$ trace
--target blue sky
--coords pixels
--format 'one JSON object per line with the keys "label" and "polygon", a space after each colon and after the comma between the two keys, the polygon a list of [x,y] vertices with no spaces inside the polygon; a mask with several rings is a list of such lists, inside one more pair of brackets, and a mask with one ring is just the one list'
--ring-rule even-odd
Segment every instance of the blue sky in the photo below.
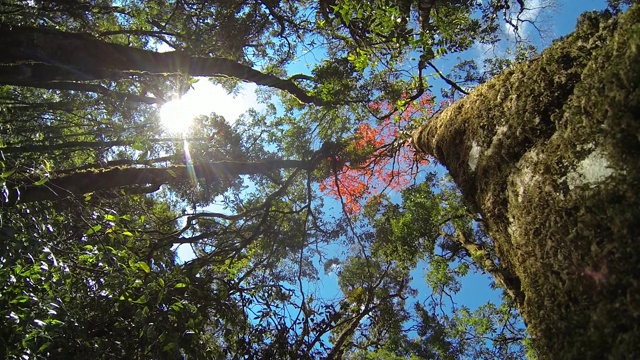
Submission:
{"label": "blue sky", "polygon": [[578,15],[586,11],[599,10],[606,8],[606,1],[602,0],[566,0],[560,2],[560,7],[558,13],[552,17],[554,28],[557,32],[557,36],[562,36],[572,31],[575,27]]}
{"label": "blue sky", "polygon": [[[558,0],[547,13],[538,14],[541,23],[541,27],[546,29],[545,38],[541,39],[533,28],[527,26],[525,35],[530,36],[542,50],[547,47],[553,39],[566,35],[574,30],[579,15],[586,11],[601,10],[607,7],[605,0],[570,0],[562,1]],[[501,291],[491,289],[489,285],[492,281],[490,277],[483,274],[471,273],[461,280],[462,285],[461,290],[455,298],[458,306],[465,306],[474,309],[490,300],[495,303],[499,303]],[[411,285],[423,294],[429,294],[431,290],[427,286],[423,277],[426,272],[426,264],[424,263],[412,272],[413,280]],[[483,56],[480,49],[474,49],[477,57]],[[542,1],[536,0],[529,2],[538,4]],[[434,86],[439,82],[431,81]]]}
{"label": "blue sky", "polygon": [[[552,40],[565,35],[574,30],[579,15],[584,11],[599,10],[606,8],[606,1],[600,0],[589,0],[579,1],[559,1],[548,9],[530,15],[530,20],[538,21],[542,32],[542,38],[533,26],[526,26],[519,34],[524,37],[529,37],[541,50],[551,44]],[[501,301],[501,290],[492,289],[490,285],[493,280],[486,274],[471,272],[461,279],[461,291],[453,297],[457,307],[465,306],[473,310],[490,301],[498,305]],[[321,273],[320,281],[316,284],[308,284],[310,288],[305,293],[313,293],[317,297],[334,298],[339,295],[336,274],[325,276]],[[416,300],[421,300],[432,293],[424,278],[428,268],[427,263],[421,263],[411,273],[413,280],[410,285],[418,290],[419,294]],[[307,72],[307,65],[311,64],[321,58],[324,54],[318,52],[302,56],[299,64],[291,69],[290,73],[301,72]],[[444,85],[439,79],[431,79],[430,83],[435,95],[439,95],[438,87]],[[487,55],[482,53],[482,49],[476,48],[464,55],[480,58]],[[542,0],[531,1],[529,6],[533,8],[545,5]],[[328,203],[335,211],[339,211],[341,205]],[[440,167],[435,169],[441,174],[447,171]],[[339,246],[328,246],[329,250],[333,248],[341,252]],[[451,64],[443,63],[443,69],[453,65]]]}
{"label": "blue sky", "polygon": [[[543,31],[542,38],[532,26],[522,27],[520,35],[524,37],[529,37],[542,49],[548,46],[552,40],[570,33],[575,27],[578,16],[585,11],[605,9],[607,1],[601,0],[558,0],[549,8],[539,12],[534,10],[529,15],[531,20],[535,20]],[[255,87],[251,85],[244,85],[248,91],[243,91],[241,99],[234,99],[221,93],[206,81],[202,80],[192,92],[209,98],[215,94],[218,103],[230,105],[223,109],[217,109],[211,100],[205,101],[210,105],[203,107],[202,114],[208,114],[212,111],[222,112],[227,111],[227,120],[232,122],[242,110],[260,106],[251,94]],[[458,306],[463,305],[474,309],[488,301],[500,303],[500,291],[492,290],[489,285],[492,280],[486,275],[472,273],[462,279],[462,288],[455,298]],[[310,284],[307,293],[314,293],[316,297],[332,298],[339,294],[336,276],[332,275],[325,276],[320,268],[321,280],[316,284]],[[422,263],[412,273],[413,281],[410,285],[418,290],[422,299],[431,293],[423,277],[427,269],[427,265]],[[310,54],[303,55],[299,58],[299,62],[290,68],[290,73],[309,73],[308,65],[321,60],[324,54],[320,50]],[[486,48],[476,47],[463,56],[481,58],[493,55],[486,53]],[[455,57],[450,60],[442,60],[435,63],[444,70],[454,65]],[[530,0],[528,6],[535,9],[546,4],[548,0]],[[433,87],[434,95],[439,95],[438,87],[444,85],[441,81],[434,79],[429,82]],[[179,256],[186,261],[192,255],[188,249],[183,247],[179,252]],[[333,204],[334,211],[339,211],[340,207]],[[189,111],[194,111],[192,104]],[[337,245],[335,251],[340,251]],[[443,168],[438,170],[443,173]]]}

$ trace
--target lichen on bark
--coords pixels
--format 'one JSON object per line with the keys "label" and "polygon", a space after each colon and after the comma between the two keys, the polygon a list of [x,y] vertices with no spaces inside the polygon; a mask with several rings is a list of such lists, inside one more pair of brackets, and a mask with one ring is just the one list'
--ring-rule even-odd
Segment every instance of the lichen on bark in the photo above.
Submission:
{"label": "lichen on bark", "polygon": [[515,279],[510,285],[541,358],[640,358],[640,223],[640,62],[640,5],[635,5],[618,18],[606,13],[583,13],[574,33],[556,42],[535,59],[515,67],[485,83],[414,133],[414,144],[419,151],[432,155],[448,168],[467,202],[483,215],[493,238],[503,271]]}

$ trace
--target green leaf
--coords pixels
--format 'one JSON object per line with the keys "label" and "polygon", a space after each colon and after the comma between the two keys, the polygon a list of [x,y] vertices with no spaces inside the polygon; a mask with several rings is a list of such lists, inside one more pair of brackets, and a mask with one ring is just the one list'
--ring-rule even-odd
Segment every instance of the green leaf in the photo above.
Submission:
{"label": "green leaf", "polygon": [[10,301],[10,304],[20,303],[24,303],[28,301],[29,300],[29,296],[25,295],[20,295],[22,296],[19,296]]}
{"label": "green leaf", "polygon": [[105,220],[109,221],[113,221],[117,220],[117,217],[111,214],[105,214]]}
{"label": "green leaf", "polygon": [[143,304],[147,303],[149,298],[147,294],[144,294],[137,299],[137,300],[131,302],[139,304]]}
{"label": "green leaf", "polygon": [[43,178],[34,183],[35,186],[40,186],[44,184],[48,181],[48,178],[46,177]]}
{"label": "green leaf", "polygon": [[11,170],[6,171],[1,174],[0,173],[0,178],[5,179],[12,175],[16,170],[15,169],[11,169]]}
{"label": "green leaf", "polygon": [[87,230],[86,234],[89,235],[91,235],[101,230],[102,228],[102,226],[98,224],[99,225],[96,225]]}
{"label": "green leaf", "polygon": [[138,262],[137,265],[140,268],[146,273],[150,273],[150,267],[144,262]]}
{"label": "green leaf", "polygon": [[183,288],[187,286],[187,284],[183,283],[179,283],[175,285],[175,288]]}
{"label": "green leaf", "polygon": [[122,234],[129,237],[133,237],[134,236],[131,232],[127,231],[123,231]]}
{"label": "green leaf", "polygon": [[52,344],[48,342],[46,343],[41,346],[40,347],[37,352],[43,352]]}

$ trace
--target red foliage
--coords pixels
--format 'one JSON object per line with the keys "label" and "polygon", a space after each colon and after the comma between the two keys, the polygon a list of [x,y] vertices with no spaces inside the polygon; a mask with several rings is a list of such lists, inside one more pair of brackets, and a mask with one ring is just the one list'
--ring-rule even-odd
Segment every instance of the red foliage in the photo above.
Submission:
{"label": "red foliage", "polygon": [[[433,115],[432,96],[426,95],[406,106],[402,112],[393,119],[387,118],[374,127],[368,123],[360,124],[354,134],[354,139],[348,147],[357,153],[361,152],[370,155],[366,160],[361,159],[355,163],[343,162],[338,158],[328,158],[332,165],[336,166],[337,173],[327,178],[319,184],[320,191],[338,200],[342,199],[343,209],[346,213],[352,215],[361,211],[364,204],[374,196],[388,190],[399,191],[407,186],[414,177],[413,166],[416,162],[426,164],[427,160],[417,158],[407,139],[398,146],[392,146],[402,129],[406,129],[408,125]],[[368,106],[372,112],[378,113],[392,109],[389,104],[373,103]]]}

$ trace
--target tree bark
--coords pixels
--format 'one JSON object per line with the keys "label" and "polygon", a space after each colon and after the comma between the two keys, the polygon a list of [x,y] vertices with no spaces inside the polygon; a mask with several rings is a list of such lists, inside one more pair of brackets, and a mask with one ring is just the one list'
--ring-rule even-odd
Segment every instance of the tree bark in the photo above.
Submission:
{"label": "tree bark", "polygon": [[89,81],[98,80],[117,80],[137,74],[154,74],[158,75],[181,74],[192,76],[227,76],[286,91],[304,103],[322,104],[321,100],[311,96],[294,82],[263,73],[250,67],[229,59],[192,57],[180,52],[159,53],[98,40],[86,34],[64,32],[53,29],[45,28],[17,27],[0,26],[0,83],[11,85],[41,87],[48,82],[52,83],[51,88],[57,88],[55,82]]}
{"label": "tree bark", "polygon": [[522,314],[540,357],[552,359],[605,359],[640,358],[640,159],[640,5],[635,5],[617,19],[608,14],[587,13],[580,16],[576,32],[557,42],[540,56],[510,70],[481,86],[416,131],[412,139],[417,150],[431,155],[448,168],[467,202],[484,216],[502,266],[517,280],[511,285]]}
{"label": "tree bark", "polygon": [[311,170],[314,165],[314,161],[284,160],[277,159],[258,162],[243,162],[225,161],[196,164],[191,167],[184,165],[180,165],[158,168],[143,168],[119,167],[101,170],[94,169],[52,178],[40,186],[33,184],[11,189],[11,181],[7,181],[8,195],[3,205],[12,206],[18,203],[27,203],[39,201],[57,200],[103,190],[133,187],[137,189],[146,188],[152,192],[156,190],[162,185],[188,181],[192,175],[205,179],[209,182],[221,181],[233,178],[240,175],[269,174],[284,169],[291,169],[298,168]]}
{"label": "tree bark", "polygon": [[[132,146],[136,143],[131,140],[111,140],[109,141],[68,141],[60,143],[48,144],[39,143],[22,145],[8,144],[4,147],[0,147],[0,150],[5,154],[22,154],[38,152],[45,153],[49,153],[60,150],[79,150],[102,149],[106,149],[117,146]],[[148,143],[180,143],[186,140],[189,141],[210,141],[210,138],[198,137],[192,138],[153,138],[144,140]]]}

